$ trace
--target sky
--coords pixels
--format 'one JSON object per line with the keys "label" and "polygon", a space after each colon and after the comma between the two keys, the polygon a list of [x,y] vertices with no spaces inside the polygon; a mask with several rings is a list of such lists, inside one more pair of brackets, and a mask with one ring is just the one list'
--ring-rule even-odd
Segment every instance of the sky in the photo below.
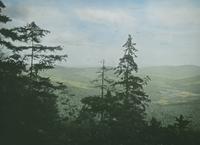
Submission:
{"label": "sky", "polygon": [[60,45],[64,48],[62,54],[68,54],[67,62],[62,63],[61,65],[70,66],[99,66],[102,59],[105,59],[107,65],[112,66],[117,65],[119,58],[123,56],[123,49],[122,45],[126,42],[129,34],[131,34],[138,50],[136,62],[141,66],[179,65],[200,65],[200,0],[2,0],[7,7],[5,12],[12,20],[11,25],[16,26],[23,26],[33,21],[42,28],[50,30],[51,32],[48,36],[44,38],[43,43],[54,46],[55,45]]}

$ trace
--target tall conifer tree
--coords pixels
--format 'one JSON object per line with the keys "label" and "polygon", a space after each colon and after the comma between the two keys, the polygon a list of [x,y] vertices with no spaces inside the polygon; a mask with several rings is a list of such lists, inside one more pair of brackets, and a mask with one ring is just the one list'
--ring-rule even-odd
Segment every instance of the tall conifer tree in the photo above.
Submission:
{"label": "tall conifer tree", "polygon": [[[48,31],[40,29],[35,23],[32,23],[24,27],[10,29],[4,28],[0,28],[0,45],[1,49],[0,66],[0,113],[1,117],[0,122],[1,127],[0,136],[0,144],[14,145],[35,145],[56,144],[57,140],[56,139],[57,134],[55,130],[56,128],[58,118],[59,120],[56,104],[58,91],[62,91],[65,87],[59,83],[51,82],[49,78],[41,76],[38,72],[41,70],[50,69],[54,67],[55,61],[61,61],[66,58],[66,55],[57,55],[48,53],[48,49],[50,51],[62,50],[61,46],[55,47],[44,46],[40,44],[40,38],[44,37]],[[10,21],[10,18],[2,14],[2,11],[5,6],[0,0],[0,22],[5,24]],[[24,46],[13,45],[15,40],[19,40],[21,44],[25,42]],[[27,50],[31,50],[31,54],[26,54]],[[27,60],[31,60],[31,63],[27,65]],[[28,71],[30,75],[26,75]]]}
{"label": "tall conifer tree", "polygon": [[123,57],[120,58],[118,66],[114,68],[115,72],[114,72],[118,78],[114,83],[116,90],[114,93],[114,98],[112,105],[112,111],[110,111],[112,120],[112,125],[111,130],[113,139],[115,143],[120,144],[132,145],[133,144],[140,144],[144,141],[141,137],[144,132],[143,132],[146,125],[145,116],[145,112],[146,106],[149,101],[148,95],[144,91],[143,87],[147,82],[149,78],[147,77],[143,79],[137,76],[136,74],[138,71],[138,67],[135,61],[136,56],[137,57],[136,53],[137,49],[135,47],[136,43],[133,42],[131,35],[129,35],[127,40],[123,47],[125,48]]}
{"label": "tall conifer tree", "polygon": [[[68,56],[66,55],[59,55],[51,54],[51,52],[59,51],[63,49],[62,48],[61,46],[46,46],[41,44],[41,38],[45,37],[50,31],[43,29],[36,25],[35,22],[31,22],[31,23],[26,25],[26,26],[18,28],[17,31],[20,33],[23,40],[25,42],[29,45],[27,46],[23,46],[19,47],[20,51],[26,50],[30,50],[30,53],[25,56],[29,58],[30,58],[30,76],[37,75],[39,71],[47,69],[52,69],[54,66],[55,61],[60,61],[66,58]],[[35,62],[33,61],[36,60]]]}
{"label": "tall conifer tree", "polygon": [[119,79],[115,82],[116,87],[118,87],[117,96],[119,97],[122,104],[125,108],[128,116],[126,116],[128,120],[132,118],[134,120],[144,120],[145,108],[149,100],[148,95],[144,92],[143,87],[147,82],[149,78],[147,77],[143,79],[135,75],[138,71],[138,67],[135,61],[137,49],[135,47],[136,43],[133,42],[131,35],[130,36],[129,34],[127,42],[122,46],[125,48],[123,57],[119,59],[119,64],[115,69],[115,73]]}

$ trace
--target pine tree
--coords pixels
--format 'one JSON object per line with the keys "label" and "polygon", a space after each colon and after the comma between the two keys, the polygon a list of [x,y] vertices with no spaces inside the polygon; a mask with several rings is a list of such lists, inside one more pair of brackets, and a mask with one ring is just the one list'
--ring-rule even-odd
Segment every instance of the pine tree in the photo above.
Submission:
{"label": "pine tree", "polygon": [[180,116],[175,118],[176,123],[175,121],[174,126],[177,128],[179,133],[181,133],[185,131],[188,127],[191,122],[190,120],[184,119],[186,118],[182,115],[180,115]]}
{"label": "pine tree", "polygon": [[[91,115],[95,118],[93,118],[95,121],[100,120],[102,121],[104,119],[104,115],[106,104],[105,100],[107,95],[104,93],[111,89],[111,83],[114,82],[110,79],[109,78],[106,73],[111,69],[106,67],[105,64],[105,60],[102,60],[102,66],[98,72],[97,73],[98,75],[96,79],[91,82],[94,84],[94,87],[100,90],[100,94],[98,95],[86,97],[82,99],[83,107],[84,112],[91,113]],[[90,108],[92,109],[89,109]]]}
{"label": "pine tree", "polygon": [[[47,78],[40,76],[39,71],[53,68],[56,61],[61,61],[66,58],[66,55],[53,55],[48,53],[42,54],[42,52],[61,50],[61,47],[51,47],[40,45],[40,38],[44,37],[47,31],[40,30],[33,22],[30,26],[10,29],[0,28],[0,44],[1,48],[0,53],[0,90],[0,113],[1,117],[0,122],[1,127],[0,136],[0,144],[14,145],[34,145],[57,144],[56,136],[58,136],[56,131],[57,121],[59,120],[57,106],[57,93],[66,88],[60,83],[56,83]],[[0,22],[5,24],[12,20],[8,17],[1,14],[2,10],[6,6],[0,0]],[[20,46],[14,45],[16,40],[21,41],[20,45],[25,42],[24,46]],[[27,53],[23,50],[31,50],[31,54],[25,55]],[[31,64],[27,65],[28,58],[30,58]],[[30,42],[34,42],[30,46],[26,45]],[[26,75],[28,71],[30,75]]]}
{"label": "pine tree", "polygon": [[[16,129],[20,128],[19,113],[18,113],[20,109],[19,108],[20,105],[22,100],[19,96],[23,93],[22,88],[24,87],[22,84],[23,80],[21,76],[20,76],[22,72],[25,68],[25,64],[23,62],[21,56],[16,53],[15,52],[16,46],[14,45],[14,41],[22,39],[19,36],[13,29],[3,28],[7,23],[11,21],[11,19],[5,15],[2,14],[3,10],[5,6],[1,0],[0,2],[0,21],[2,28],[0,28],[0,55],[1,53],[0,62],[0,117],[1,115],[0,124],[0,129],[1,127],[0,136],[0,144],[6,144],[10,145],[11,143],[16,141],[18,136]],[[20,130],[18,130],[18,133],[20,133]]]}
{"label": "pine tree", "polygon": [[[11,43],[16,40],[20,40],[20,38],[16,32],[14,32],[14,29],[2,28],[0,28],[0,41],[1,49],[1,53],[3,53],[3,49],[9,49],[14,50],[12,49],[17,48]],[[5,6],[1,0],[0,3],[0,22],[2,26],[6,24],[12,20],[7,16],[3,14],[2,15],[3,10],[5,7]]]}
{"label": "pine tree", "polygon": [[[0,81],[0,94],[1,102],[0,100],[1,106],[0,104],[1,108],[4,104],[2,103],[4,102],[3,100],[8,98],[9,97],[6,98],[7,93],[11,91],[9,90],[13,88],[10,86],[12,82],[7,80],[12,80],[15,82],[16,79],[17,81],[17,76],[25,69],[25,65],[23,62],[21,57],[14,51],[16,47],[13,43],[15,42],[13,41],[20,41],[21,39],[17,33],[12,29],[5,28],[1,27],[3,28],[0,28]],[[3,9],[5,9],[5,6],[3,2],[1,0],[0,2],[0,24],[3,26],[7,24],[7,23],[11,21],[11,19],[7,16],[3,14]]]}
{"label": "pine tree", "polygon": [[144,92],[143,87],[147,82],[149,78],[147,77],[143,79],[133,74],[138,72],[138,67],[134,59],[137,57],[136,53],[137,49],[135,47],[136,43],[132,42],[132,38],[130,34],[127,41],[123,46],[125,48],[123,57],[121,58],[120,59],[119,65],[115,68],[115,73],[119,79],[119,80],[115,82],[115,86],[119,88],[117,92],[116,93],[124,107],[126,107],[127,111],[131,114],[127,114],[129,119],[131,119],[131,117],[135,118],[137,120],[144,120],[145,108],[146,107],[148,100],[149,102],[148,95]]}
{"label": "pine tree", "polygon": [[[30,97],[26,100],[30,106],[26,106],[26,108],[35,119],[34,123],[30,123],[28,119],[26,122],[31,128],[27,127],[28,131],[32,131],[29,136],[31,141],[35,135],[39,139],[32,143],[35,144],[38,142],[42,142],[45,144],[56,142],[56,140],[52,140],[50,139],[57,135],[55,131],[55,125],[59,119],[57,106],[57,102],[58,94],[66,88],[62,83],[51,82],[50,78],[41,76],[39,72],[42,71],[54,68],[56,61],[61,61],[66,59],[67,55],[57,55],[56,52],[63,49],[59,46],[45,46],[41,44],[41,38],[45,37],[50,31],[42,29],[33,22],[25,26],[15,29],[19,34],[25,44],[24,46],[18,46],[19,52],[23,52],[31,50],[29,54],[24,54],[25,62],[30,59],[30,64],[26,65],[28,66],[27,71],[29,75],[29,78],[27,82],[28,87],[27,94]],[[54,54],[49,53],[53,52]]]}
{"label": "pine tree", "polygon": [[[144,128],[146,124],[145,117],[145,106],[149,100],[148,95],[144,92],[143,87],[147,82],[148,78],[143,79],[137,76],[133,73],[138,71],[138,67],[134,59],[136,56],[135,52],[137,51],[134,46],[136,44],[132,42],[132,37],[129,35],[127,42],[122,46],[125,47],[125,51],[124,55],[120,60],[119,65],[114,69],[118,79],[111,83],[110,87],[114,85],[115,89],[110,91],[109,89],[106,95],[101,91],[100,97],[96,96],[87,97],[82,100],[83,106],[81,122],[85,124],[90,127],[92,127],[88,130],[96,133],[91,133],[91,142],[97,142],[100,144],[113,144],[117,145],[126,144],[124,145],[133,144],[141,144],[143,141],[141,137],[144,132]],[[103,86],[104,84],[102,80],[104,75],[104,71],[102,69],[100,76],[101,83],[98,87],[102,90]],[[103,119],[98,119],[98,114],[103,113]]]}
{"label": "pine tree", "polygon": [[[22,38],[23,38],[23,41],[30,45],[28,46],[22,46],[17,48],[21,50],[20,51],[28,50],[32,51],[24,56],[30,58],[30,76],[33,77],[33,75],[37,76],[38,72],[42,70],[51,69],[53,68],[54,64],[56,61],[60,61],[66,58],[68,56],[66,55],[56,55],[50,54],[50,52],[61,51],[63,47],[59,46],[46,46],[41,44],[41,38],[45,37],[50,31],[43,29],[36,25],[35,22],[31,22],[31,23],[26,25],[15,30],[20,33]],[[35,63],[34,60],[37,60]]]}
{"label": "pine tree", "polygon": [[111,69],[112,71],[112,68],[109,68],[105,66],[105,61],[103,58],[102,62],[102,66],[97,73],[97,78],[92,81],[92,84],[94,84],[94,87],[100,90],[100,94],[101,98],[104,98],[105,94],[107,91],[108,90],[112,90],[112,86],[111,85],[113,82],[113,80],[108,77],[108,74]]}
{"label": "pine tree", "polygon": [[115,110],[113,116],[114,121],[115,119],[115,125],[113,129],[114,130],[115,138],[116,138],[120,139],[116,142],[123,144],[139,144],[143,141],[140,137],[146,124],[145,117],[145,112],[146,106],[149,101],[148,95],[144,92],[143,87],[147,82],[149,78],[147,77],[143,79],[139,77],[134,74],[138,72],[138,67],[135,61],[137,49],[135,47],[136,43],[132,42],[132,38],[129,34],[127,42],[122,46],[125,48],[123,57],[119,59],[119,65],[114,69],[116,74],[117,78],[119,78],[114,84],[116,88],[115,94],[115,98],[117,102],[115,106]]}
{"label": "pine tree", "polygon": [[106,144],[106,142],[109,142],[109,130],[108,123],[110,119],[110,111],[114,100],[111,96],[111,91],[110,91],[112,87],[111,84],[113,81],[108,77],[107,73],[110,69],[105,66],[105,62],[103,59],[102,64],[102,66],[98,72],[96,73],[98,74],[97,79],[91,82],[93,83],[95,88],[99,89],[100,93],[96,95],[86,97],[81,100],[83,104],[82,108],[76,122],[77,124],[80,128],[78,129],[82,130],[82,133],[78,132],[76,133],[76,137],[77,136],[75,140],[79,140],[80,145],[81,144]]}

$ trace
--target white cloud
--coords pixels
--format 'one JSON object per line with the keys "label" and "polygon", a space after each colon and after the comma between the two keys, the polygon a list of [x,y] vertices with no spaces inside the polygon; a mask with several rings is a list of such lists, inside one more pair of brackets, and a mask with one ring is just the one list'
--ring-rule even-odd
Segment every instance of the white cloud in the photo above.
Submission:
{"label": "white cloud", "polygon": [[200,9],[194,5],[191,5],[190,2],[187,1],[181,2],[177,4],[170,1],[168,2],[162,3],[156,2],[158,3],[150,3],[146,9],[146,15],[149,22],[160,24],[162,26],[174,27],[176,28],[181,27],[183,28],[188,26],[193,27],[199,27],[200,23]]}
{"label": "white cloud", "polygon": [[105,9],[89,8],[85,8],[83,9],[77,9],[76,12],[78,16],[79,16],[81,20],[83,20],[94,23],[109,25],[110,24],[116,26],[122,26],[131,27],[135,25],[136,21],[129,13],[124,11],[125,10],[117,9]]}
{"label": "white cloud", "polygon": [[6,9],[6,14],[7,12],[9,17],[10,16],[15,24],[16,25],[22,26],[33,21],[34,21],[39,25],[47,29],[59,29],[65,26],[66,27],[71,24],[69,24],[70,15],[66,13],[63,13],[58,7],[50,6],[52,5],[47,6],[33,5],[20,3],[16,5],[9,4]]}
{"label": "white cloud", "polygon": [[159,0],[149,0],[149,2],[137,6],[137,9],[133,8],[136,4],[134,2],[129,5],[131,8],[125,8],[125,6],[120,6],[114,7],[111,5],[108,7],[94,5],[91,7],[86,3],[83,5],[78,5],[78,1],[72,5],[68,5],[66,8],[58,4],[53,5],[46,2],[42,5],[34,1],[32,4],[21,2],[16,5],[9,3],[7,13],[14,20],[12,24],[22,26],[29,22],[34,21],[41,27],[50,30],[51,34],[44,38],[44,43],[50,45],[60,45],[64,46],[64,53],[68,53],[69,57],[67,65],[98,65],[99,60],[103,58],[106,59],[107,64],[115,64],[116,62],[123,52],[121,46],[126,40],[128,33],[135,34],[134,39],[136,42],[139,55],[138,62],[143,65],[171,64],[175,63],[180,64],[184,64],[186,60],[190,60],[192,64],[199,64],[199,55],[200,19],[200,9],[191,2],[187,0],[169,0],[164,2]]}

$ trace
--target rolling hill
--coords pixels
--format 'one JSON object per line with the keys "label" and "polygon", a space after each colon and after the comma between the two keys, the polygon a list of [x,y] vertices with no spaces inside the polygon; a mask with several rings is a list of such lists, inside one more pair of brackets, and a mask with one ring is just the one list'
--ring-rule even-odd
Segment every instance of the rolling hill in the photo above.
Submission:
{"label": "rolling hill", "polygon": [[[155,116],[160,119],[164,123],[168,123],[172,121],[177,115],[182,114],[184,115],[193,121],[193,127],[197,127],[200,128],[200,66],[186,65],[181,66],[167,66],[145,67],[140,69],[138,75],[142,77],[147,75],[152,79],[149,83],[145,88],[145,90],[150,97],[151,101],[147,110],[148,117]],[[73,98],[78,105],[80,103],[80,99],[86,96],[95,94],[99,94],[99,90],[95,89],[91,83],[92,80],[96,78],[97,74],[98,68],[73,68],[57,66],[54,70],[47,71],[42,73],[42,75],[48,76],[54,81],[58,81],[62,82],[68,86],[70,93],[74,94]],[[109,71],[109,76],[113,77],[113,73]]]}

